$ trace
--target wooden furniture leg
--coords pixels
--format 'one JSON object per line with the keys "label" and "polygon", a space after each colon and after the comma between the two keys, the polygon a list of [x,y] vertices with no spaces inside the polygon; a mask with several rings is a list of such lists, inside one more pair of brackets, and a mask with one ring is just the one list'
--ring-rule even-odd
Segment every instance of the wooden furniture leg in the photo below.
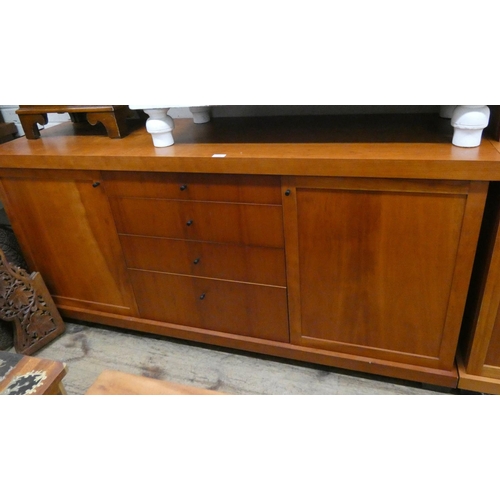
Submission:
{"label": "wooden furniture leg", "polygon": [[48,125],[48,118],[47,113],[41,113],[37,114],[33,114],[19,115],[22,127],[25,133],[27,139],[36,139],[40,138],[40,132],[37,124],[44,125]]}
{"label": "wooden furniture leg", "polygon": [[15,322],[14,345],[16,352],[26,355],[32,354],[65,331],[65,325],[50,295],[40,274],[35,272],[30,275],[22,269],[9,263],[0,249],[0,319]]}
{"label": "wooden furniture leg", "polygon": [[96,125],[99,121],[105,126],[107,133],[110,138],[120,138],[127,135],[128,131],[126,120],[127,112],[122,109],[118,109],[113,112],[109,112],[105,111],[101,112],[91,112],[87,113],[87,121],[92,125]]}

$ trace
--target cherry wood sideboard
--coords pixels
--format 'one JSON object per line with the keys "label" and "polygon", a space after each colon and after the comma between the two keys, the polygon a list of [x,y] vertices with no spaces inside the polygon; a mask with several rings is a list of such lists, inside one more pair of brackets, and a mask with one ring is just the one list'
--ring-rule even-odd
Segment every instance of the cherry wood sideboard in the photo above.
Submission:
{"label": "cherry wood sideboard", "polygon": [[500,180],[500,147],[485,136],[479,148],[463,149],[450,145],[451,126],[435,117],[407,116],[377,121],[376,117],[355,118],[339,127],[334,118],[266,119],[219,119],[198,127],[189,120],[177,120],[175,144],[169,148],[155,149],[144,126],[119,141],[80,133],[68,123],[49,129],[38,142],[22,138],[0,146],[0,195],[30,268],[41,273],[62,316],[247,351],[442,386],[458,387],[456,355],[489,186]]}

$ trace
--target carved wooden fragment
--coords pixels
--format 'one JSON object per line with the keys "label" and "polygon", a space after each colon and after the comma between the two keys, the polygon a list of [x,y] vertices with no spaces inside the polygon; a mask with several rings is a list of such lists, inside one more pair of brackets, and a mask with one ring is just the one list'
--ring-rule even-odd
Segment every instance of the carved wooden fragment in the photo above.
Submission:
{"label": "carved wooden fragment", "polygon": [[27,355],[32,354],[65,331],[65,325],[50,295],[40,274],[35,272],[30,275],[22,269],[9,263],[6,259],[4,253],[0,249],[0,319],[14,322],[15,327],[14,340],[14,345],[16,352]]}

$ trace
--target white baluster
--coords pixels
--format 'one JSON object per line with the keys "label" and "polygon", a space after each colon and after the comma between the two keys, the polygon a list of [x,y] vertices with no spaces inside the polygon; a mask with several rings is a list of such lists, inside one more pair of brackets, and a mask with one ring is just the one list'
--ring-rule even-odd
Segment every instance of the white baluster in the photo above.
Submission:
{"label": "white baluster", "polygon": [[197,124],[205,123],[209,122],[211,118],[210,115],[210,107],[208,106],[197,106],[195,107],[191,107],[189,108],[191,112],[193,115],[193,122]]}
{"label": "white baluster", "polygon": [[489,122],[490,111],[487,105],[461,105],[456,107],[451,118],[451,124],[454,128],[454,133],[452,141],[453,145],[463,147],[476,147],[480,145],[482,136],[482,132],[487,126]]}
{"label": "white baluster", "polygon": [[175,126],[174,121],[167,113],[168,113],[169,108],[150,108],[143,111],[150,116],[149,117],[146,122],[146,130],[151,134],[154,147],[166,147],[174,144],[174,139],[172,133]]}

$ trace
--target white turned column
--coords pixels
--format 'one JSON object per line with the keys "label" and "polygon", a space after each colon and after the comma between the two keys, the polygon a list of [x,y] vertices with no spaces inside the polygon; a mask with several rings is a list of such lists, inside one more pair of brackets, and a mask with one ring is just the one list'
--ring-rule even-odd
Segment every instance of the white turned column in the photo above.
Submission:
{"label": "white turned column", "polygon": [[440,107],[440,117],[444,118],[451,119],[452,115],[454,111],[457,106],[455,105],[443,105],[441,106]]}
{"label": "white turned column", "polygon": [[451,118],[451,124],[454,128],[454,133],[452,141],[453,145],[463,147],[475,147],[479,146],[481,142],[482,132],[487,126],[489,122],[490,111],[487,105],[461,105],[456,107]]}
{"label": "white turned column", "polygon": [[144,109],[144,112],[149,115],[149,117],[146,122],[146,130],[151,134],[154,147],[166,147],[174,144],[174,139],[172,133],[175,125],[173,119],[167,115],[169,108],[152,108],[150,109]]}
{"label": "white turned column", "polygon": [[193,122],[197,124],[205,123],[209,122],[211,118],[210,115],[210,107],[208,106],[197,106],[195,107],[191,107],[189,108],[191,112],[193,115]]}

